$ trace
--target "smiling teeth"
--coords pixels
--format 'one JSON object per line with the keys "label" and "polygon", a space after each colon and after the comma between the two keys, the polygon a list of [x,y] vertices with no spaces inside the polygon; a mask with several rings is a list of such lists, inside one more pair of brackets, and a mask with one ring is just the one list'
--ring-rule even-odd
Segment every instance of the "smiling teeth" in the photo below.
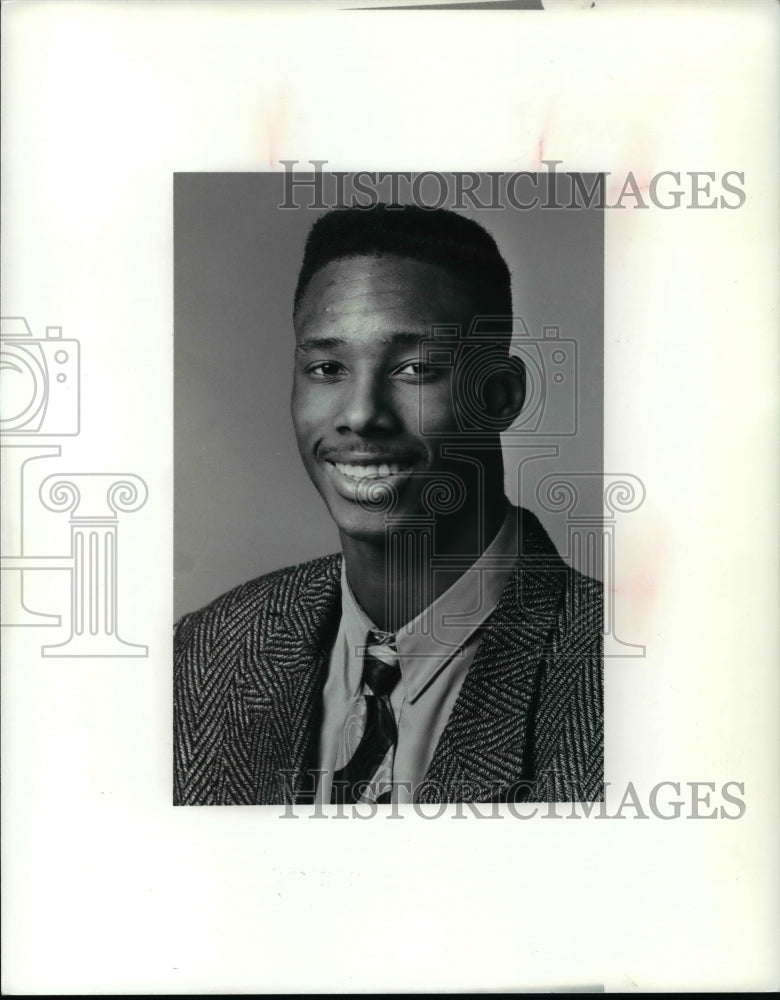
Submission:
{"label": "smiling teeth", "polygon": [[340,463],[336,462],[334,465],[342,474],[355,479],[374,478],[386,477],[392,475],[397,475],[407,470],[408,466],[397,464],[383,464],[375,465],[359,464],[361,465]]}

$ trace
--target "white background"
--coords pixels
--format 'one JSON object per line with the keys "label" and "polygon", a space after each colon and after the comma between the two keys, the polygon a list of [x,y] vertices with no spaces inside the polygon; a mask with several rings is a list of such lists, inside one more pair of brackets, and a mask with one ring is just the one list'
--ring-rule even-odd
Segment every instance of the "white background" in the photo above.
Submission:
{"label": "white background", "polygon": [[[119,624],[127,639],[150,645],[148,659],[50,660],[41,658],[42,629],[7,630],[3,637],[4,993],[213,992],[520,989],[603,984],[608,989],[770,988],[778,984],[776,554],[777,7],[774,3],[606,4],[578,13],[330,12],[321,4],[20,1],[3,5],[3,315],[25,315],[37,337],[49,323],[82,341],[82,430],[49,471],[135,471],[150,485],[149,503],[122,523]],[[564,169],[649,177],[658,170],[744,171],[747,203],[740,209],[606,212],[606,472],[639,475],[648,489],[645,504],[621,524],[615,606],[623,636],[648,646],[646,659],[607,662],[607,778],[619,790],[631,780],[643,796],[657,781],[744,781],[746,813],[740,820],[453,820],[280,820],[278,809],[175,809],[171,807],[172,172],[268,170],[282,158],[327,159],[330,169],[534,170],[541,158],[562,160]]]}

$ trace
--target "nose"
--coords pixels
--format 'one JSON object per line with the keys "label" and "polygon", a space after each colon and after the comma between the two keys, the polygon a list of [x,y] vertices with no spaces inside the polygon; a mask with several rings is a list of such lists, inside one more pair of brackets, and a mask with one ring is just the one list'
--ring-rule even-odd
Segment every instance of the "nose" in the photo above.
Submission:
{"label": "nose", "polygon": [[364,436],[392,432],[397,430],[399,421],[393,406],[390,388],[381,378],[370,373],[366,373],[344,383],[344,396],[336,420],[338,430]]}

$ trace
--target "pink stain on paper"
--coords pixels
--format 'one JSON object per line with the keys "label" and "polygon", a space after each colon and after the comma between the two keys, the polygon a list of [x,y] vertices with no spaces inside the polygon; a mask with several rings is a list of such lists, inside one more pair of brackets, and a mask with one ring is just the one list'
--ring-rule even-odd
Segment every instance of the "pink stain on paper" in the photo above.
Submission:
{"label": "pink stain on paper", "polygon": [[293,102],[291,93],[288,85],[281,85],[268,110],[265,120],[265,142],[268,165],[273,169],[278,168],[280,159],[284,156],[285,147],[290,141],[292,130],[292,110]]}
{"label": "pink stain on paper", "polygon": [[537,157],[536,170],[541,172],[544,168],[544,162],[547,155],[546,150],[549,144],[552,128],[552,120],[554,116],[554,109],[550,109],[546,115],[546,119],[539,135],[536,145]]}
{"label": "pink stain on paper", "polygon": [[[647,522],[639,536],[634,527],[629,542],[630,552],[623,553],[621,573],[611,582],[610,596],[618,618],[617,626],[619,635],[623,626],[636,626],[643,636],[625,635],[626,641],[637,642],[646,641],[669,568],[670,540],[668,532],[657,518]],[[616,537],[616,545],[620,546],[620,539]]]}

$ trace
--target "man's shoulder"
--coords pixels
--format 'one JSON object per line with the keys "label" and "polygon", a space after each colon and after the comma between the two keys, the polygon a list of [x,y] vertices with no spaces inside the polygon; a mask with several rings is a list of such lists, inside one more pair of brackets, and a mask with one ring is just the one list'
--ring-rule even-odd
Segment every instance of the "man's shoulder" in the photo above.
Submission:
{"label": "man's shoulder", "polygon": [[521,535],[524,549],[531,557],[530,561],[518,560],[517,571],[522,574],[525,568],[530,568],[532,572],[546,571],[548,581],[553,582],[562,579],[563,608],[571,615],[597,618],[602,615],[603,601],[603,583],[572,566],[560,553],[537,516],[527,508],[518,508]]}
{"label": "man's shoulder", "polygon": [[569,587],[573,600],[581,607],[592,607],[600,609],[603,605],[603,598],[604,588],[602,582],[572,567],[569,572]]}
{"label": "man's shoulder", "polygon": [[571,567],[567,567],[566,582],[563,592],[563,599],[559,606],[559,623],[565,646],[585,644],[600,648],[604,624],[604,616],[603,583]]}
{"label": "man's shoulder", "polygon": [[340,578],[341,555],[337,553],[278,569],[249,580],[229,590],[196,611],[185,614],[175,623],[175,640],[177,645],[187,641],[194,633],[206,631],[218,634],[231,634],[252,623],[262,623],[270,618],[278,620],[297,607],[302,597],[336,585]]}

